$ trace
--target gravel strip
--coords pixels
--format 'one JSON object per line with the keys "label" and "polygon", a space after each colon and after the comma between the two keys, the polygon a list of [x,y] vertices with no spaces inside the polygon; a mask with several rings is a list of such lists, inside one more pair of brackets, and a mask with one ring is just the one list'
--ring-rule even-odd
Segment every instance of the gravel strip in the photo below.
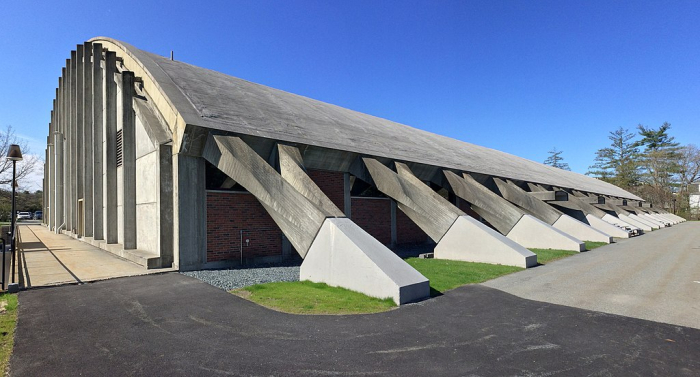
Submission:
{"label": "gravel strip", "polygon": [[257,284],[273,282],[295,281],[299,281],[300,269],[299,265],[290,267],[272,267],[258,268],[238,269],[216,270],[206,270],[182,272],[181,273],[188,276],[196,278],[209,284],[227,291]]}

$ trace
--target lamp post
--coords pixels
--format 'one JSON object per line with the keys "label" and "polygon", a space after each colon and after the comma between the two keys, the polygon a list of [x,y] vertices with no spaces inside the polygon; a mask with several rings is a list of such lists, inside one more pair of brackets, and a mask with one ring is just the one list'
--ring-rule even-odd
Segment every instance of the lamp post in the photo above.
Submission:
{"label": "lamp post", "polygon": [[[14,243],[15,233],[16,211],[15,205],[16,183],[16,162],[22,160],[22,153],[19,145],[15,144],[11,144],[8,150],[7,157],[8,160],[12,161],[13,165],[12,188],[12,201],[11,224],[11,234],[10,238],[11,250],[11,256],[14,256],[15,248],[15,241]],[[2,273],[3,279],[3,285],[7,285],[10,288],[5,281],[5,254],[3,249]],[[13,281],[14,279],[14,272],[13,274]]]}

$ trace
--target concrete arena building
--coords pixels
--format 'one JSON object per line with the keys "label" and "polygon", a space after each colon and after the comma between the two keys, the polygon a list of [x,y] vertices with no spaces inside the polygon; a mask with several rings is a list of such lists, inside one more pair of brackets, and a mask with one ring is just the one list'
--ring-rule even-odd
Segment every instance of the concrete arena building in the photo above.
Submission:
{"label": "concrete arena building", "polygon": [[612,242],[613,237],[627,237],[680,222],[680,218],[648,206],[639,197],[602,181],[282,91],[155,55],[110,38],[98,37],[77,46],[63,68],[53,104],[46,151],[44,223],[54,231],[68,234],[150,268],[174,267],[183,270],[224,267],[252,261],[285,259],[298,253],[303,259],[300,278],[348,288],[378,297],[391,297],[400,304],[429,296],[428,280],[390,251],[395,245],[435,243],[434,257],[529,267],[536,264],[536,256],[526,248],[584,250],[584,241]]}

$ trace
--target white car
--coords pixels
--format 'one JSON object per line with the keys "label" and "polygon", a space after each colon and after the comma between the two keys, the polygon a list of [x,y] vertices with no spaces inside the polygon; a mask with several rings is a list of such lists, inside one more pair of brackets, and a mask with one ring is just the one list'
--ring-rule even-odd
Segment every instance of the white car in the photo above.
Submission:
{"label": "white car", "polygon": [[30,213],[28,212],[18,212],[17,217],[17,219],[18,221],[23,220],[31,220],[32,217]]}

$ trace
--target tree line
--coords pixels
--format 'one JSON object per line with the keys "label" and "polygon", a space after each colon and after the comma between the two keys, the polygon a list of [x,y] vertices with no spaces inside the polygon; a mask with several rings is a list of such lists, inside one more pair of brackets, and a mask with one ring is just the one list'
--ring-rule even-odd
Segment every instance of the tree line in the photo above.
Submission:
{"label": "tree line", "polygon": [[[611,142],[609,146],[596,150],[594,162],[589,168],[586,175],[608,182],[624,189],[642,198],[657,207],[670,209],[686,217],[689,212],[689,185],[700,180],[700,150],[693,144],[681,145],[669,133],[672,124],[666,122],[657,128],[638,125],[635,133],[623,127],[610,132],[608,138]],[[570,171],[568,164],[563,162],[562,151],[553,148],[544,163],[551,166]]]}

